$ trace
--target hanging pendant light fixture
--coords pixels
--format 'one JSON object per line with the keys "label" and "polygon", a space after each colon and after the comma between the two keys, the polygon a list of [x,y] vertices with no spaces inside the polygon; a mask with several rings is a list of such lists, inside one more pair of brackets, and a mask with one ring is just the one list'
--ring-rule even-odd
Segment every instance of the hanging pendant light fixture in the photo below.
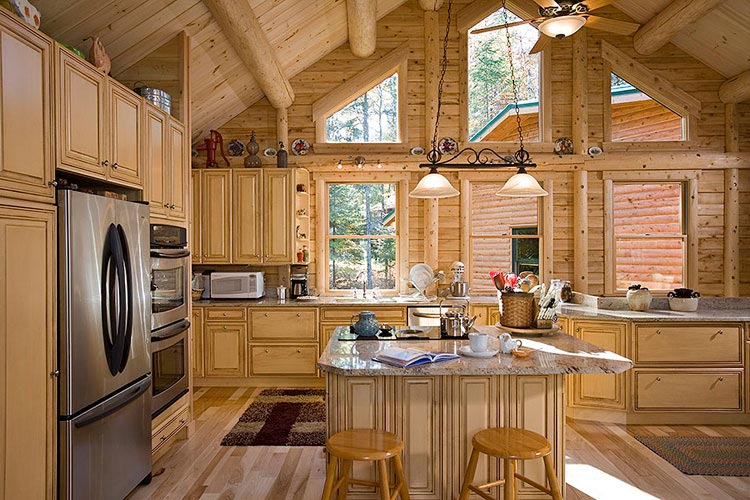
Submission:
{"label": "hanging pendant light fixture", "polygon": [[[513,155],[502,155],[490,148],[475,149],[467,146],[444,161],[438,147],[438,132],[442,99],[443,84],[447,68],[447,52],[452,10],[452,0],[448,0],[446,28],[443,43],[443,52],[438,85],[435,127],[430,149],[426,156],[428,163],[420,164],[420,168],[429,168],[429,172],[410,193],[411,198],[445,198],[457,196],[461,193],[451,185],[449,180],[439,173],[438,167],[465,169],[518,168],[517,173],[512,176],[496,194],[500,196],[516,197],[543,196],[549,195],[525,169],[536,167],[524,147],[512,50],[505,0],[502,3],[506,36],[506,41],[518,136],[520,147]],[[465,162],[453,162],[460,158]]]}

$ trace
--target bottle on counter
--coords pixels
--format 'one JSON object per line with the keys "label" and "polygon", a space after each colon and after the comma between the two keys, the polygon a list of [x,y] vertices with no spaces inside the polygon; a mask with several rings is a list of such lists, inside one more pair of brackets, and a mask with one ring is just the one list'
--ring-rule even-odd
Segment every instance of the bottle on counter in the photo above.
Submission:
{"label": "bottle on counter", "polygon": [[570,281],[564,281],[561,291],[561,300],[566,303],[570,302],[573,297],[573,293],[572,286]]}

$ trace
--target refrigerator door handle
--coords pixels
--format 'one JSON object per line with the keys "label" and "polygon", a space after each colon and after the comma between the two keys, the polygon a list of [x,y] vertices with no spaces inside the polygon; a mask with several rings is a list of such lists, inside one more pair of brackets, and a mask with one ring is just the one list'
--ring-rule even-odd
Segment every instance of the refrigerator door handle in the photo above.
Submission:
{"label": "refrigerator door handle", "polygon": [[119,313],[125,315],[125,320],[122,355],[118,368],[120,373],[124,371],[129,358],[133,326],[133,296],[132,267],[131,258],[127,239],[124,228],[119,224],[117,228],[119,236],[124,267],[124,275],[121,279],[125,284],[125,293],[121,298],[122,306]]}
{"label": "refrigerator door handle", "polygon": [[96,411],[92,411],[79,420],[75,420],[74,424],[76,428],[81,428],[100,420],[114,413],[125,406],[145,392],[151,385],[151,377],[147,376],[118,395],[96,407]]}
{"label": "refrigerator door handle", "polygon": [[101,291],[102,317],[102,325],[105,355],[110,372],[113,376],[117,374],[120,362],[120,358],[117,353],[119,322],[119,313],[116,301],[117,297],[115,287],[118,275],[117,255],[122,251],[118,242],[119,238],[115,225],[110,223],[105,240],[103,255]]}

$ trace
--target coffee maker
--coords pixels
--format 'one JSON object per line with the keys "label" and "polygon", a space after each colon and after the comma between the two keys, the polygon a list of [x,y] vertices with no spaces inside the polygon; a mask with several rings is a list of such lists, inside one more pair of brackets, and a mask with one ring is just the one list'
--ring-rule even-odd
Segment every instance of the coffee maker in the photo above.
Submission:
{"label": "coffee maker", "polygon": [[308,267],[305,265],[292,265],[290,269],[290,298],[294,299],[295,298],[308,295]]}

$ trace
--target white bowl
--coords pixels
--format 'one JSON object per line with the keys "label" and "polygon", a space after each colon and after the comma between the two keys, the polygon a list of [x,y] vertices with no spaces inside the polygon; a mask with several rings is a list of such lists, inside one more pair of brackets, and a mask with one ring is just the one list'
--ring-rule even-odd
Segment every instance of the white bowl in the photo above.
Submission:
{"label": "white bowl", "polygon": [[693,312],[697,310],[699,301],[699,297],[687,298],[669,297],[668,300],[669,306],[671,310],[685,312]]}

